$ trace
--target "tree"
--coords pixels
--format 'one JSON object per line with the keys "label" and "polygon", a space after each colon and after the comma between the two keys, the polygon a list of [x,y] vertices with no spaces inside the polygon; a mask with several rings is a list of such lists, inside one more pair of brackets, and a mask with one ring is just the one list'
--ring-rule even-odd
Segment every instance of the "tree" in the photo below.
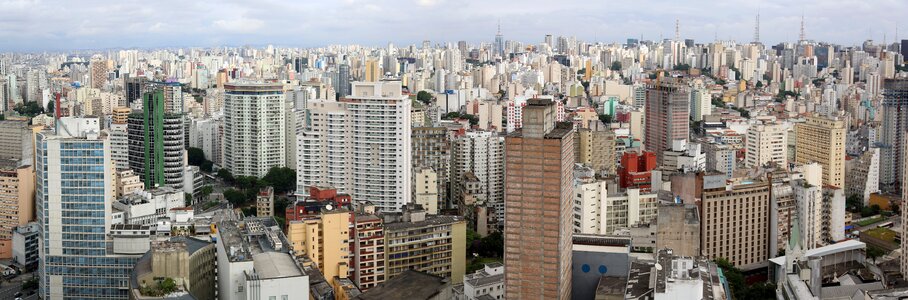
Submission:
{"label": "tree", "polygon": [[238,190],[234,189],[229,189],[223,192],[224,197],[227,201],[235,206],[241,206],[246,203],[247,199],[246,195],[242,192]]}
{"label": "tree", "polygon": [[160,288],[164,295],[166,295],[172,293],[177,290],[176,289],[176,282],[171,278],[168,277],[163,280],[162,280],[160,284]]}
{"label": "tree", "polygon": [[256,192],[262,187],[258,178],[254,176],[237,176],[235,179],[236,186],[243,190],[252,190]]}
{"label": "tree", "polygon": [[203,150],[199,148],[189,147],[187,150],[188,164],[194,166],[201,166],[206,160]]}
{"label": "tree", "polygon": [[848,211],[855,212],[860,212],[863,205],[863,198],[861,195],[855,194],[851,195],[846,198],[846,207]]}
{"label": "tree", "polygon": [[294,169],[283,167],[272,167],[261,180],[263,186],[271,185],[274,189],[275,193],[282,194],[293,190],[296,186],[296,172]]}
{"label": "tree", "polygon": [[416,98],[417,100],[427,104],[431,101],[433,97],[431,93],[427,91],[423,90],[425,91],[419,91]]}
{"label": "tree", "polygon": [[232,183],[234,182],[234,178],[231,172],[225,168],[222,168],[217,172],[217,176],[223,180],[228,183]]}
{"label": "tree", "polygon": [[763,87],[764,85],[762,81],[758,81],[755,86],[757,87],[755,88],[759,88],[758,89]]}
{"label": "tree", "polygon": [[673,67],[673,70],[680,71],[689,71],[691,67],[690,66],[689,64],[678,64]]}
{"label": "tree", "polygon": [[192,195],[189,193],[184,193],[184,206],[186,206],[187,207],[192,205],[193,199]]}
{"label": "tree", "polygon": [[22,115],[33,117],[44,112],[44,108],[39,105],[36,101],[30,101],[28,102],[18,103],[14,108],[15,111]]}
{"label": "tree", "polygon": [[876,263],[876,259],[886,254],[884,250],[872,245],[868,245],[866,251],[866,256],[868,257],[872,260],[875,265]]}
{"label": "tree", "polygon": [[55,101],[49,101],[48,103],[45,111],[51,113],[55,111]]}
{"label": "tree", "polygon": [[204,199],[208,197],[213,191],[213,187],[209,185],[205,185],[207,186],[203,186],[200,190],[200,198]]}
{"label": "tree", "polygon": [[607,114],[600,114],[599,116],[599,120],[603,122],[605,124],[610,124],[612,120],[612,116]]}
{"label": "tree", "polygon": [[204,172],[209,173],[212,171],[213,167],[213,162],[206,160],[200,166],[200,170]]}
{"label": "tree", "polygon": [[613,71],[620,71],[622,68],[622,63],[619,61],[615,61],[611,63],[610,69]]}

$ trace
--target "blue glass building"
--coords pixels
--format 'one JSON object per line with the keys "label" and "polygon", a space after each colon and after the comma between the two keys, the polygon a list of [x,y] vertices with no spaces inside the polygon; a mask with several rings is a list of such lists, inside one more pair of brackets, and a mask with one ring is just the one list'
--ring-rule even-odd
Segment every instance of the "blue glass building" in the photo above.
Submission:
{"label": "blue glass building", "polygon": [[111,201],[114,196],[111,187],[113,183],[109,140],[98,134],[97,119],[64,119],[57,121],[64,124],[69,121],[78,122],[63,134],[44,132],[37,135],[36,158],[36,198],[37,220],[40,225],[39,254],[40,293],[43,299],[128,299],[128,276],[139,256],[115,254],[108,236],[111,220]]}

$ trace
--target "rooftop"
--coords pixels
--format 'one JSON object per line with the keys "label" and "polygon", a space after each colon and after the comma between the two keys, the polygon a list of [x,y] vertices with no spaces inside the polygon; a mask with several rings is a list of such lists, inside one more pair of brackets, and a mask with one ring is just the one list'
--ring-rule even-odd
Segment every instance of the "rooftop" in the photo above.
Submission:
{"label": "rooftop", "polygon": [[424,221],[408,222],[403,221],[395,222],[388,222],[383,225],[386,231],[404,230],[412,228],[418,228],[422,227],[443,225],[456,223],[465,221],[463,217],[446,215],[427,215]]}
{"label": "rooftop", "polygon": [[367,300],[390,299],[409,299],[413,300],[424,299],[429,299],[439,294],[445,289],[451,288],[449,280],[441,277],[412,270],[407,270],[377,286],[374,287],[356,297],[355,299]]}
{"label": "rooftop", "polygon": [[247,275],[247,277],[255,277],[258,279],[266,279],[303,276],[304,274],[293,259],[292,256],[287,253],[277,252],[265,252],[253,255],[253,266],[255,274],[253,275]]}

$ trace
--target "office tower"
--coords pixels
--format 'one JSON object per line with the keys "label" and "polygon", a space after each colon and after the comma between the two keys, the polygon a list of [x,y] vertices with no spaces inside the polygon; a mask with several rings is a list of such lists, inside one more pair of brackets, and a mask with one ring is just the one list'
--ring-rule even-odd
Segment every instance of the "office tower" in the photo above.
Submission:
{"label": "office tower", "polygon": [[904,39],[902,40],[901,41],[900,47],[900,51],[901,53],[903,58],[908,57],[908,40]]}
{"label": "office tower", "polygon": [[124,92],[127,102],[127,106],[131,107],[133,102],[136,100],[142,99],[142,95],[145,90],[146,79],[143,77],[128,76],[124,78]]}
{"label": "office tower", "polygon": [[[482,131],[469,131],[454,137],[451,166],[452,202],[461,207],[467,205],[465,200],[471,195],[475,197],[474,201],[485,203],[487,207],[494,208],[497,220],[503,220],[504,214],[504,158],[505,138],[494,132]],[[478,182],[478,190],[468,191],[467,182],[473,176]]]}
{"label": "office tower", "polygon": [[28,120],[0,120],[0,149],[0,159],[13,159],[27,164],[31,164],[33,155],[32,146],[32,131],[28,124]]}
{"label": "office tower", "polygon": [[[903,205],[900,206],[901,233],[902,233],[901,239],[904,240],[908,231],[908,207],[903,200]],[[901,255],[900,260],[900,272],[903,277],[908,276],[908,255]],[[902,186],[901,195],[903,199],[908,199],[908,186]],[[900,246],[902,253],[908,253],[908,243],[902,242]],[[902,151],[908,152],[908,143],[902,144]],[[902,173],[903,176],[908,176],[908,174]],[[908,157],[904,157],[901,159],[908,159]],[[905,185],[906,181],[901,183]],[[906,169],[902,171],[908,171],[908,169]]]}
{"label": "office tower", "polygon": [[597,119],[588,122],[589,125],[582,128],[578,128],[575,137],[575,162],[588,165],[599,174],[612,175],[616,175],[616,159],[615,155],[616,135],[607,126]]}
{"label": "office tower", "polygon": [[[61,299],[65,297],[93,299],[127,299],[128,277],[138,258],[148,250],[148,229],[137,225],[122,225],[112,226],[111,218],[113,195],[112,183],[113,165],[110,156],[109,140],[100,135],[100,125],[98,119],[61,118],[57,122],[57,133],[44,131],[37,135],[36,192],[37,221],[40,225],[41,244],[39,251],[40,296],[44,299]],[[117,245],[122,239],[129,239],[134,248],[127,251]]]}
{"label": "office tower", "polygon": [[703,179],[703,190],[700,211],[701,224],[700,247],[702,254],[710,259],[724,258],[737,267],[743,270],[750,270],[758,267],[769,258],[769,233],[770,185],[765,182],[755,180],[744,183],[727,186],[724,173],[714,175],[705,175]]}
{"label": "office tower", "polygon": [[893,192],[900,190],[903,180],[905,154],[900,146],[906,144],[905,133],[908,128],[908,79],[900,79],[887,79],[884,83],[882,106],[883,113],[882,120],[881,155],[880,186],[884,191]]}
{"label": "office tower", "polygon": [[364,82],[374,82],[378,81],[382,79],[382,75],[381,68],[377,60],[375,59],[367,59],[365,63],[365,69]]}
{"label": "office tower", "polygon": [[702,121],[704,115],[712,115],[712,103],[710,91],[703,87],[698,88],[693,88],[691,91],[691,96],[690,107],[691,119],[694,121]]}
{"label": "office tower", "polygon": [[337,65],[337,77],[334,82],[335,86],[335,90],[337,94],[337,100],[348,96],[351,94],[350,71],[350,66],[345,62]]}
{"label": "office tower", "polygon": [[283,167],[285,160],[285,111],[283,87],[278,84],[244,83],[230,83],[225,85],[224,125],[223,150],[223,166],[235,176],[251,176],[262,177],[273,167]]}
{"label": "office tower", "polygon": [[845,181],[845,147],[846,129],[844,119],[835,117],[831,118],[816,116],[807,117],[806,123],[800,123],[795,126],[796,142],[795,148],[796,152],[795,162],[803,164],[818,162],[823,168],[823,184],[843,188]]}
{"label": "office tower", "polygon": [[401,93],[401,82],[377,82],[373,83],[355,82],[353,86],[353,95],[338,101],[326,100],[313,100],[308,102],[307,124],[297,139],[298,148],[297,194],[306,195],[308,186],[332,186],[342,192],[351,194],[354,199],[373,202],[380,211],[397,211],[411,199],[411,152],[410,99]]}
{"label": "office tower", "polygon": [[184,128],[182,115],[166,113],[165,106],[165,98],[162,91],[158,90],[144,94],[142,110],[131,113],[127,123],[128,139],[129,167],[137,173],[148,190],[158,186],[168,186],[179,190],[183,189],[184,149]]}
{"label": "office tower", "polygon": [[762,166],[770,162],[774,162],[781,166],[787,166],[788,160],[787,150],[788,136],[787,129],[781,124],[761,124],[757,125],[752,125],[747,132],[745,150],[745,164],[748,169],[757,166]]}
{"label": "office tower", "polygon": [[314,262],[325,277],[330,278],[347,273],[349,268],[349,258],[348,245],[351,212],[345,209],[328,206],[301,220],[289,221],[287,227],[287,239],[291,243],[294,253],[298,257],[306,256]]}
{"label": "office tower", "polygon": [[494,54],[500,57],[504,58],[505,52],[505,48],[504,39],[502,34],[501,31],[500,21],[499,20],[498,29],[496,35],[495,34]]}
{"label": "office tower", "polygon": [[[384,220],[385,260],[386,278],[390,279],[408,270],[414,270],[442,277],[449,278],[454,283],[461,283],[465,274],[466,244],[466,223],[462,217],[446,215],[429,215],[419,205],[409,204],[398,213],[386,213],[381,216]],[[414,257],[423,257],[415,260]]]}
{"label": "office tower", "polygon": [[34,194],[35,196],[34,168],[30,165],[21,165],[18,160],[14,160],[0,159],[0,258],[8,259],[13,257],[13,240],[12,242],[13,230],[15,227],[24,225],[33,219],[34,211]]}
{"label": "office tower", "polygon": [[449,196],[451,161],[451,153],[452,149],[451,140],[445,127],[414,127],[411,129],[412,143],[412,165],[415,171],[424,168],[431,168],[436,175],[437,179],[435,184],[437,189],[438,200],[435,207],[446,208],[450,206],[448,194]]}
{"label": "office tower", "polygon": [[572,232],[573,166],[574,162],[573,139],[573,125],[569,123],[556,123],[554,105],[551,100],[531,99],[524,108],[522,129],[506,136],[505,223],[505,292],[506,298],[515,299],[538,297],[549,299],[567,299],[571,298]]}
{"label": "office tower", "polygon": [[662,152],[671,148],[672,140],[689,139],[689,112],[690,90],[675,80],[662,78],[656,84],[648,86],[646,92],[645,119],[645,149],[655,153],[657,165],[662,165]]}

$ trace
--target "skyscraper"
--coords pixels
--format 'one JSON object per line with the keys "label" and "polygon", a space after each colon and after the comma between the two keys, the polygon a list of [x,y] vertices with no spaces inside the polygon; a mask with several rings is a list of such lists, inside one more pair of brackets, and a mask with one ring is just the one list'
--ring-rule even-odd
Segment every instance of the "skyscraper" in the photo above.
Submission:
{"label": "skyscraper", "polygon": [[335,90],[339,99],[347,96],[351,94],[350,73],[350,66],[345,62],[338,65],[337,78],[335,82]]}
{"label": "skyscraper", "polygon": [[819,163],[823,169],[823,184],[845,189],[845,147],[846,133],[845,120],[838,118],[826,118],[817,116],[807,117],[807,122],[798,124],[794,127],[797,140],[795,162],[804,164],[814,162]]}
{"label": "skyscraper", "polygon": [[283,167],[285,162],[285,107],[283,87],[278,84],[246,83],[231,83],[225,85],[225,98],[224,111],[225,115],[223,152],[224,166],[235,176],[250,176],[263,177],[271,167]]}
{"label": "skyscraper", "polygon": [[657,158],[657,164],[662,166],[663,151],[671,149],[672,141],[682,139],[686,141],[689,137],[689,109],[690,93],[689,88],[680,84],[676,79],[661,78],[656,83],[648,87],[646,91],[645,120],[645,146],[647,150],[655,153]]}
{"label": "skyscraper", "polygon": [[710,258],[724,258],[737,267],[746,270],[757,268],[769,258],[769,234],[770,220],[769,216],[770,202],[770,185],[766,182],[755,182],[726,186],[725,175],[719,172],[712,175],[706,175],[703,179],[703,193],[700,208],[701,225],[700,248],[703,256]]}
{"label": "skyscraper", "polygon": [[495,36],[495,47],[494,51],[498,56],[503,58],[505,54],[504,47],[505,49],[503,34],[502,36],[500,22],[499,20],[498,28],[497,32]]}
{"label": "skyscraper", "polygon": [[885,191],[894,192],[902,187],[905,155],[901,146],[905,144],[905,131],[908,127],[908,79],[887,79],[884,83],[882,106],[883,112],[881,146],[881,153],[880,188]]}
{"label": "skyscraper", "polygon": [[572,232],[573,166],[574,160],[572,123],[555,123],[555,107],[551,100],[531,99],[524,108],[522,128],[506,137],[505,224],[505,292],[508,299],[519,299],[535,297],[549,299],[567,299],[571,298]]}
{"label": "skyscraper", "polygon": [[[129,115],[127,127],[129,168],[135,171],[144,183],[146,190],[159,186],[167,186],[177,189],[182,189],[184,181],[183,175],[184,163],[184,133],[183,118],[180,114],[167,113],[165,106],[165,94],[161,89],[144,93],[143,110],[134,112]],[[113,141],[118,142],[118,135],[112,135]],[[119,157],[121,152],[117,151]]]}
{"label": "skyscraper", "polygon": [[339,192],[351,194],[353,199],[370,201],[383,211],[399,211],[402,205],[411,202],[411,148],[410,99],[402,93],[402,82],[354,82],[352,95],[338,101],[330,100],[311,100],[307,102],[306,123],[297,140],[297,194],[306,195],[308,186],[334,186]]}
{"label": "skyscraper", "polygon": [[[137,239],[132,241],[136,251],[123,252],[107,235],[114,236],[111,226],[111,203],[113,199],[113,166],[110,155],[110,145],[105,136],[99,136],[100,130],[99,120],[95,118],[64,118],[57,120],[57,132],[42,132],[37,135],[36,194],[37,221],[40,225],[39,264],[40,285],[39,294],[44,299],[82,298],[87,299],[127,299],[129,273],[138,259],[149,247]],[[131,232],[147,232],[148,228],[132,225]],[[145,234],[145,243],[149,239]]]}

